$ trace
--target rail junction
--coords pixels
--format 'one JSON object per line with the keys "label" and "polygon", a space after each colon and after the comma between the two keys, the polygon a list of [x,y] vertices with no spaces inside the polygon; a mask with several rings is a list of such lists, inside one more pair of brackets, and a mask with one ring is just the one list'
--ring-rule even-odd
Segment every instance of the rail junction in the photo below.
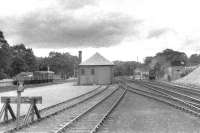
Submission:
{"label": "rail junction", "polygon": [[[136,94],[155,100],[194,116],[200,118],[200,91],[196,88],[192,88],[181,86],[177,86],[170,83],[165,82],[138,80],[133,80],[126,78],[122,78],[118,81],[119,83],[114,85],[108,86],[100,86],[93,90],[85,94],[41,110],[39,111],[41,115],[41,120],[34,119],[34,121],[29,121],[29,123],[23,124],[20,125],[20,130],[16,129],[14,120],[10,120],[6,121],[0,123],[0,130],[6,132],[43,132],[61,133],[70,132],[81,132],[94,133],[100,130],[102,126],[105,126],[104,121],[108,120],[110,115],[120,103],[120,102],[126,94],[127,91]],[[20,118],[21,120],[26,116],[21,116]],[[135,84],[140,87],[134,87]]]}

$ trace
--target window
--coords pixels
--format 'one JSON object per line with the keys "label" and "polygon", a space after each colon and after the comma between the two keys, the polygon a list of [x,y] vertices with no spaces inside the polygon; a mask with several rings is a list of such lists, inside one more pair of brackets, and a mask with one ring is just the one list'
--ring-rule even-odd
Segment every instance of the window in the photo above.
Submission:
{"label": "window", "polygon": [[91,75],[94,75],[95,74],[95,70],[93,69],[91,69]]}
{"label": "window", "polygon": [[84,75],[85,74],[85,70],[83,69],[81,69],[81,75]]}

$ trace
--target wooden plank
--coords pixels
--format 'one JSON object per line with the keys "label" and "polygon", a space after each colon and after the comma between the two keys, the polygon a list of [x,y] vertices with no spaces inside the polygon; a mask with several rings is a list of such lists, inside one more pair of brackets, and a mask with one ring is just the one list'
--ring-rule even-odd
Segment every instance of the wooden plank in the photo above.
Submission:
{"label": "wooden plank", "polygon": [[6,107],[6,103],[5,103],[2,108],[0,112],[0,120],[2,117]]}
{"label": "wooden plank", "polygon": [[23,122],[26,126],[28,124],[28,120],[30,116],[33,109],[33,106],[35,105],[31,104],[27,113],[23,121]]}
{"label": "wooden plank", "polygon": [[8,109],[10,113],[13,120],[16,120],[16,116],[15,116],[14,112],[11,107],[9,103],[8,105]]}
{"label": "wooden plank", "polygon": [[[21,103],[33,103],[34,100],[36,104],[42,104],[42,97],[40,96],[37,96],[33,97],[21,97]],[[11,103],[17,103],[17,97],[8,96],[4,96],[2,97],[1,98],[1,103],[6,103],[8,101]]]}
{"label": "wooden plank", "polygon": [[33,107],[35,111],[36,115],[38,119],[41,119],[41,117],[39,113],[39,111],[36,105],[33,106]]}
{"label": "wooden plank", "polygon": [[4,121],[8,121],[8,104],[7,104],[5,109],[4,116]]}

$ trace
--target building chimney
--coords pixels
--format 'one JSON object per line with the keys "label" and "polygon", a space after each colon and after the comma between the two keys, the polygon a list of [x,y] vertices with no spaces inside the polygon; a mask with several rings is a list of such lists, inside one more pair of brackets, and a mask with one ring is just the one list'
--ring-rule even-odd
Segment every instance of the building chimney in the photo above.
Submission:
{"label": "building chimney", "polygon": [[79,51],[79,63],[83,62],[82,61],[82,51]]}

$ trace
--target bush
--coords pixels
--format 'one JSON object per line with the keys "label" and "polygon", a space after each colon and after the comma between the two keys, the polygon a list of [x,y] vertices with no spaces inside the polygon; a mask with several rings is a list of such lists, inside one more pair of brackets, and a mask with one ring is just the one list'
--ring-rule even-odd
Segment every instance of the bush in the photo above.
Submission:
{"label": "bush", "polygon": [[0,80],[7,78],[8,78],[8,75],[6,73],[2,72],[0,72]]}
{"label": "bush", "polygon": [[183,73],[179,76],[183,77],[187,75],[186,73]]}

